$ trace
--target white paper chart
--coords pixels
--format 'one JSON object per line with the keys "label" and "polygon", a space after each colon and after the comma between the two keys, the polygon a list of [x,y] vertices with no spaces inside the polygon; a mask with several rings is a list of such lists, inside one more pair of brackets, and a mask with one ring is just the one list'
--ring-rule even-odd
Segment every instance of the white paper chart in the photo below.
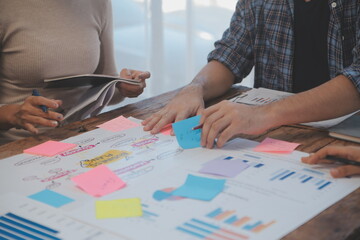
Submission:
{"label": "white paper chart", "polygon": [[[300,163],[300,158],[307,154],[296,151],[291,154],[270,154],[255,152],[251,150],[259,143],[243,139],[236,139],[228,143],[221,149],[206,149],[200,148],[184,150],[179,147],[174,136],[152,135],[143,131],[141,126],[119,132],[112,132],[101,129],[97,129],[65,140],[65,142],[79,144],[77,148],[64,152],[54,157],[45,157],[23,154],[0,160],[0,189],[2,193],[14,192],[28,200],[28,196],[47,188],[75,200],[55,210],[62,215],[68,217],[76,222],[96,227],[100,232],[116,235],[116,239],[208,239],[233,240],[237,239],[262,240],[278,239],[295,229],[360,186],[360,177],[337,179],[330,178],[328,166],[312,166]],[[92,197],[76,187],[70,178],[99,165],[105,164],[128,185],[124,188],[101,198]],[[211,201],[204,201],[172,196],[167,194],[182,185],[188,174],[226,180],[224,191]],[[125,198],[141,198],[143,217],[104,219],[96,219],[94,205],[95,200],[111,200]],[[199,173],[204,163],[220,157],[241,159],[250,166],[234,178],[227,178]],[[30,213],[16,212],[17,206],[5,203],[0,205],[2,216],[9,212],[23,217],[35,219],[37,223],[45,225],[46,221]],[[60,224],[48,227],[64,233],[64,226]],[[66,237],[63,239],[75,239]]]}

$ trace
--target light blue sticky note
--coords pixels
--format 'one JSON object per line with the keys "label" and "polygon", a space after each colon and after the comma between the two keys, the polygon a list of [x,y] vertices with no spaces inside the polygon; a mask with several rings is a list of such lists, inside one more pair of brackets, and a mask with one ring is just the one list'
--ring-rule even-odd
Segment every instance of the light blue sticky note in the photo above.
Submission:
{"label": "light blue sticky note", "polygon": [[219,193],[223,191],[225,184],[226,180],[222,179],[215,179],[196,176],[189,174],[184,185],[183,185],[172,192],[172,195],[207,201],[211,200],[219,194]]}
{"label": "light blue sticky note", "polygon": [[201,135],[202,129],[199,129],[193,130],[193,128],[199,125],[201,116],[199,115],[198,115],[172,124],[173,129],[176,137],[179,144],[183,149],[187,149],[199,147],[201,146]]}
{"label": "light blue sticky note", "polygon": [[73,201],[75,201],[74,200],[70,198],[56,192],[47,189],[42,191],[41,191],[32,195],[28,196],[30,198],[36,200],[54,207],[58,208]]}

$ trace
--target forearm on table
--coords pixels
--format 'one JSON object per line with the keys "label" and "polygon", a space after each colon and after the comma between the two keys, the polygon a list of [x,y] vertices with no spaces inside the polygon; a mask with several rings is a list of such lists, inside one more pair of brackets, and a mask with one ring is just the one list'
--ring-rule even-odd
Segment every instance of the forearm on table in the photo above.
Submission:
{"label": "forearm on table", "polygon": [[18,105],[12,104],[14,105],[6,105],[0,106],[0,130],[7,130],[14,127],[13,121],[11,120],[12,118],[16,113],[18,109]]}
{"label": "forearm on table", "polygon": [[315,88],[289,97],[265,106],[260,107],[261,112],[267,115],[267,118],[271,126],[274,127],[286,124],[293,124],[317,121],[339,117],[360,109],[360,94],[354,85],[349,79],[342,75],[339,75],[333,79]]}
{"label": "forearm on table", "polygon": [[233,74],[230,70],[218,61],[211,61],[198,73],[190,85],[191,86],[197,86],[201,87],[203,97],[205,101],[219,96],[225,93],[234,83],[235,76]]}

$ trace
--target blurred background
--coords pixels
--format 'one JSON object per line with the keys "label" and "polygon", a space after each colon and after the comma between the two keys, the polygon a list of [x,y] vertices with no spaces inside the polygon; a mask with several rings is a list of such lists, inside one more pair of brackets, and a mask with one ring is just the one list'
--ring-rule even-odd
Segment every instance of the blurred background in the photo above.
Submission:
{"label": "blurred background", "polygon": [[[131,69],[148,70],[152,73],[152,77],[147,81],[147,88],[141,96],[135,99],[128,99],[120,105],[131,103],[160,94],[183,86],[190,82],[196,74],[207,62],[207,55],[213,48],[213,43],[221,37],[223,32],[228,26],[236,5],[237,0],[112,0],[113,8],[115,45],[117,66],[119,70],[126,67]],[[253,72],[241,84],[247,86],[253,87]]]}

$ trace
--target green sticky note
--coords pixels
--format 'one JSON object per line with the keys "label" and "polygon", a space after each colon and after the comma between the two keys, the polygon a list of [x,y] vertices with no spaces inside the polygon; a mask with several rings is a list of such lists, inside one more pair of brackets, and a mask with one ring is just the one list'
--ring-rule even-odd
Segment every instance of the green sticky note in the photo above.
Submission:
{"label": "green sticky note", "polygon": [[96,211],[96,218],[99,219],[113,218],[132,217],[142,216],[142,211],[141,202],[139,198],[131,198],[127,199],[107,200],[100,201],[96,201],[95,203]]}

